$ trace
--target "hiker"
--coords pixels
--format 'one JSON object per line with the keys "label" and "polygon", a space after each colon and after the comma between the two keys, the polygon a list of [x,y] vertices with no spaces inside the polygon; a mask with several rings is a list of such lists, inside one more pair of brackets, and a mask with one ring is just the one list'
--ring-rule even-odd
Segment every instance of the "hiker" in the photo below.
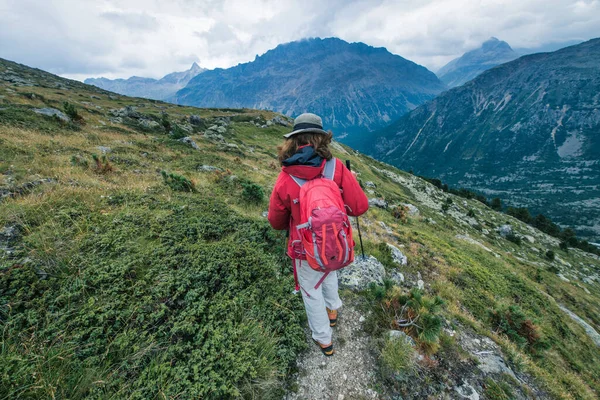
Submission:
{"label": "hiker", "polygon": [[[321,117],[311,113],[303,113],[295,119],[292,133],[284,135],[285,141],[279,148],[278,158],[282,168],[274,187],[269,204],[268,219],[272,227],[279,230],[289,230],[289,236],[287,254],[293,261],[296,290],[301,292],[313,338],[325,356],[333,356],[332,328],[337,323],[337,311],[342,305],[338,292],[337,271],[321,272],[325,266],[336,268],[349,264],[353,259],[353,251],[354,243],[351,236],[351,227],[347,215],[358,216],[366,212],[368,208],[368,200],[354,175],[340,160],[333,158],[329,147],[333,134],[323,130]],[[314,234],[303,234],[304,230],[315,228],[308,221],[302,221],[302,213],[307,213],[306,207],[316,200],[323,203],[323,198],[331,199],[333,206],[329,207],[331,218],[342,218],[344,222],[335,224],[322,224],[322,243],[304,246],[305,241],[315,238]],[[319,254],[326,251],[334,256],[319,258]],[[316,225],[319,216],[309,211],[313,217],[312,222]],[[329,242],[325,243],[327,234]]]}

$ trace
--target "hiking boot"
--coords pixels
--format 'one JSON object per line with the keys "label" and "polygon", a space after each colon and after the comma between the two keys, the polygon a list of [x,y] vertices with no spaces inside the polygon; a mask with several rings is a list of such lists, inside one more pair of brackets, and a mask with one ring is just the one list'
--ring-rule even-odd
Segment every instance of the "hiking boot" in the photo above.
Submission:
{"label": "hiking boot", "polygon": [[337,321],[337,317],[338,313],[337,310],[331,310],[328,308],[326,308],[328,316],[330,323],[330,327],[332,327],[336,326]]}
{"label": "hiking boot", "polygon": [[324,345],[313,339],[313,340],[320,348],[323,354],[327,357],[329,357],[333,355],[334,354],[333,343],[331,343],[328,345]]}

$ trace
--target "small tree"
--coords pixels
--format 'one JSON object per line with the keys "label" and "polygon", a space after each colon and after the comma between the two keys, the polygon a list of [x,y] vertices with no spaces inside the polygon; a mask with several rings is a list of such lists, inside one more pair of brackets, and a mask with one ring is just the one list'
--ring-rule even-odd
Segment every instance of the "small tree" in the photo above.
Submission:
{"label": "small tree", "polygon": [[502,210],[502,203],[500,199],[501,198],[495,197],[497,198],[493,198],[490,204],[490,205],[493,210],[500,211]]}

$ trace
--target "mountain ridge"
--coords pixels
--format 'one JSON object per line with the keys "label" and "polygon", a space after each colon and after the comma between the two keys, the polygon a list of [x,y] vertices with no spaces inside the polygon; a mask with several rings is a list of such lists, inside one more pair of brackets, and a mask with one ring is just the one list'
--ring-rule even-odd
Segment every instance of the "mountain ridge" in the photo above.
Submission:
{"label": "mountain ridge", "polygon": [[259,109],[271,109],[289,116],[308,111],[315,112],[323,117],[325,125],[339,135],[373,129],[393,120],[398,116],[440,93],[445,87],[431,71],[400,56],[389,53],[385,48],[377,48],[361,43],[349,43],[337,38],[311,38],[279,45],[249,62],[225,69],[216,69],[197,76],[168,100],[180,104],[208,107],[245,107]]}
{"label": "mountain ridge", "polygon": [[124,79],[90,78],[85,79],[84,83],[89,84],[124,95],[146,98],[157,100],[163,100],[173,95],[178,90],[184,87],[192,78],[201,73],[207,71],[194,62],[189,70],[178,72],[172,72],[159,79],[134,76]]}
{"label": "mountain ridge", "polygon": [[514,51],[507,42],[501,41],[494,37],[486,41],[478,48],[470,51],[451,61],[443,67],[436,73],[440,79],[450,88],[459,86],[471,80],[486,70],[518,58],[519,54]]}
{"label": "mountain ridge", "polygon": [[[600,58],[600,39],[593,40],[553,52],[527,55],[484,72],[472,81],[443,93],[435,99],[423,105],[376,134],[378,141],[377,149],[370,154],[404,168],[413,168],[418,174],[441,178],[453,185],[459,185],[481,190],[489,196],[502,198],[516,205],[530,206],[533,210],[550,216],[562,225],[573,225],[579,232],[592,239],[600,235],[599,211],[595,199],[600,197],[597,184],[599,179],[600,141],[593,133],[598,127],[598,97],[595,88],[600,87],[600,73],[596,63]],[[563,201],[583,213],[576,217],[570,212],[560,211]],[[438,154],[434,160],[424,154]],[[531,187],[536,181],[540,188]],[[580,190],[572,186],[583,185]],[[543,185],[550,185],[546,191]]]}

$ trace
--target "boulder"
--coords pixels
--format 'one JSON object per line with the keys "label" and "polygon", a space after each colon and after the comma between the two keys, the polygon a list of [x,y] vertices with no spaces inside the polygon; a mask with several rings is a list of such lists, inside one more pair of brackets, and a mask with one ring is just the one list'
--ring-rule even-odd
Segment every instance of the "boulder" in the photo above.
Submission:
{"label": "boulder", "polygon": [[338,271],[339,282],[341,286],[353,290],[358,291],[366,289],[372,282],[378,285],[383,285],[383,281],[385,276],[385,268],[374,256],[369,256],[364,259],[361,256],[356,258],[353,264]]}
{"label": "boulder", "polygon": [[408,212],[409,216],[416,216],[420,214],[420,213],[419,209],[415,206],[409,203],[402,203],[402,205],[408,208]]}
{"label": "boulder", "polygon": [[367,181],[364,183],[365,187],[374,188],[376,188],[377,187],[375,183],[371,181]]}
{"label": "boulder", "polygon": [[189,145],[193,148],[197,150],[201,149],[200,148],[196,142],[190,137],[185,137],[178,140],[181,142]]}
{"label": "boulder", "polygon": [[218,128],[217,126],[216,132],[219,134],[224,134],[228,131],[227,130],[224,126],[219,126]]}
{"label": "boulder", "polygon": [[283,118],[280,116],[275,116],[271,121],[275,124],[280,125],[286,127],[290,126],[289,125],[288,121],[287,121]]}
{"label": "boulder", "polygon": [[407,265],[407,257],[403,254],[401,250],[395,246],[389,243],[386,243],[389,248],[390,248],[392,256],[393,261],[398,264],[401,265]]}
{"label": "boulder", "polygon": [[388,278],[393,281],[396,285],[401,286],[402,286],[405,280],[405,278],[403,274],[399,271],[395,269],[394,269],[388,274]]}
{"label": "boulder", "polygon": [[201,172],[209,172],[222,171],[222,169],[214,166],[206,165],[202,165],[197,167],[197,170]]}
{"label": "boulder", "polygon": [[509,235],[513,232],[511,226],[507,224],[506,224],[497,228],[496,231],[503,237],[505,237]]}
{"label": "boulder", "polygon": [[201,117],[197,115],[190,115],[189,118],[189,123],[192,125],[200,125],[202,122]]}
{"label": "boulder", "polygon": [[153,120],[144,118],[139,120],[138,123],[141,127],[148,129],[156,129],[160,127],[161,125],[157,122]]}
{"label": "boulder", "polygon": [[70,122],[71,120],[68,116],[59,110],[58,110],[54,108],[42,108],[32,110],[36,113],[52,117],[56,117],[62,121],[66,122]]}
{"label": "boulder", "polygon": [[384,200],[379,198],[373,198],[368,200],[369,202],[369,206],[375,206],[380,208],[385,209],[388,207],[388,203]]}

